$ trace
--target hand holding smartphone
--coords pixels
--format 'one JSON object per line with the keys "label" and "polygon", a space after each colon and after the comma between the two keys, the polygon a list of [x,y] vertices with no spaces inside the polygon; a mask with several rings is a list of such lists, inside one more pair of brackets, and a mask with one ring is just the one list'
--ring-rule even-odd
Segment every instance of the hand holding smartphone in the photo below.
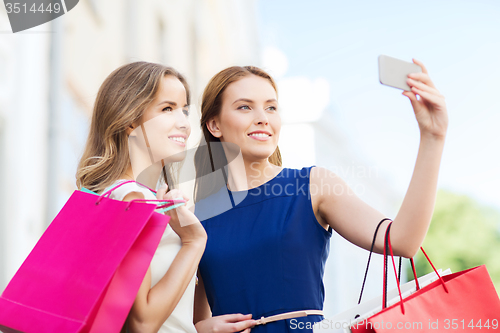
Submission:
{"label": "hand holding smartphone", "polygon": [[384,55],[380,55],[378,58],[379,74],[379,79],[380,83],[385,85],[404,90],[409,91],[411,90],[406,82],[408,74],[413,73],[422,73],[422,68],[418,65],[395,58]]}

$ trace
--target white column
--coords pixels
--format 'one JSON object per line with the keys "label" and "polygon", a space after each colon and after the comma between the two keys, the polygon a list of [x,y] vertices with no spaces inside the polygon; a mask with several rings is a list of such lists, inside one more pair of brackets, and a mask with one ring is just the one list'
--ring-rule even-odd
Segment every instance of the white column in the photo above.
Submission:
{"label": "white column", "polygon": [[46,164],[47,147],[48,59],[50,33],[41,33],[50,29],[46,25],[23,33],[2,35],[2,41],[8,45],[7,53],[13,55],[9,60],[8,68],[12,68],[14,75],[8,78],[12,93],[2,102],[3,116],[3,136],[4,152],[2,158],[3,169],[1,189],[3,193],[2,208],[2,233],[0,237],[3,247],[0,260],[0,289],[3,289],[27,256],[45,228]]}

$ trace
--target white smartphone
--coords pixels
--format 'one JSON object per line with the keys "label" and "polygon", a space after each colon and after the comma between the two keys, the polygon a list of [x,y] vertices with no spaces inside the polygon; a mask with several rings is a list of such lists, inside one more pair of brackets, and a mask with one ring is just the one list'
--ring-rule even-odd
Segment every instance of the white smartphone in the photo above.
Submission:
{"label": "white smartphone", "polygon": [[379,79],[380,83],[392,87],[409,91],[411,90],[406,82],[408,74],[413,73],[417,73],[422,72],[422,68],[419,66],[411,62],[407,62],[402,60],[384,55],[379,55],[378,59],[379,73]]}

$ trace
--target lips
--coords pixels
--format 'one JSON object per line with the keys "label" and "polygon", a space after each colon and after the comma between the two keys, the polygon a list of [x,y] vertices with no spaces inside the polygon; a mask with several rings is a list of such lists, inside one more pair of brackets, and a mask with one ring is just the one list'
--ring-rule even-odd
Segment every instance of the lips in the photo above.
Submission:
{"label": "lips", "polygon": [[249,137],[256,140],[263,141],[267,141],[272,135],[272,134],[266,131],[262,131],[258,130],[260,131],[254,131],[248,134]]}
{"label": "lips", "polygon": [[167,137],[172,141],[173,141],[177,144],[182,145],[180,146],[185,146],[185,143],[187,136],[183,135],[176,135],[172,136]]}

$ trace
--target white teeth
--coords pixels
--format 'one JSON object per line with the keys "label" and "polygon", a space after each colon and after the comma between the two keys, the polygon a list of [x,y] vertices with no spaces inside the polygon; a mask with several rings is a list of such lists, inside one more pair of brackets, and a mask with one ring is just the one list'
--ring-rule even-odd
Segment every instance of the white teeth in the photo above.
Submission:
{"label": "white teeth", "polygon": [[185,138],[181,137],[170,137],[171,140],[176,141],[183,143],[185,142]]}
{"label": "white teeth", "polygon": [[265,137],[269,137],[269,135],[264,133],[253,133],[248,136],[263,137],[263,138]]}

